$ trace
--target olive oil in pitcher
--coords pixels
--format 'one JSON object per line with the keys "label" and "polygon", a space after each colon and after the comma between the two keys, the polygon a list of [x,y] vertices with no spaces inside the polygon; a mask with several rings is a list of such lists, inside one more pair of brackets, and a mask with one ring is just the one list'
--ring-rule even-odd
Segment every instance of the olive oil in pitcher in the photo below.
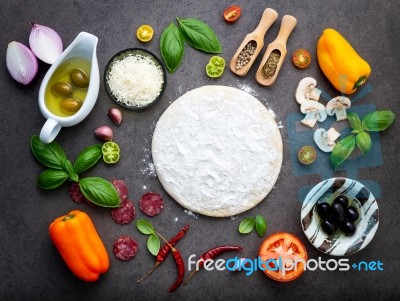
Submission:
{"label": "olive oil in pitcher", "polygon": [[74,57],[67,60],[57,68],[46,86],[45,95],[45,104],[49,111],[58,116],[63,117],[73,116],[81,107],[86,97],[89,85],[90,67],[90,63],[87,59],[79,57]]}

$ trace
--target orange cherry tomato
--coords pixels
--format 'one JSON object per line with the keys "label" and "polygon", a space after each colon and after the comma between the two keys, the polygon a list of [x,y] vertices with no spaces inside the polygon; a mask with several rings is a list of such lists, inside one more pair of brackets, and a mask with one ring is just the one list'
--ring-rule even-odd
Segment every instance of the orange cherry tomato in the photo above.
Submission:
{"label": "orange cherry tomato", "polygon": [[292,60],[294,65],[299,68],[304,69],[302,68],[307,68],[311,63],[311,54],[305,49],[298,49],[293,53]]}
{"label": "orange cherry tomato", "polygon": [[225,9],[223,14],[224,16],[225,21],[229,22],[230,23],[234,22],[240,17],[241,13],[241,7],[239,6],[230,6]]}
{"label": "orange cherry tomato", "polygon": [[274,280],[281,282],[288,282],[294,280],[303,274],[305,267],[304,263],[308,260],[307,252],[302,242],[295,236],[291,234],[283,232],[278,232],[266,238],[259,248],[259,258],[267,263],[263,264],[264,273]]}

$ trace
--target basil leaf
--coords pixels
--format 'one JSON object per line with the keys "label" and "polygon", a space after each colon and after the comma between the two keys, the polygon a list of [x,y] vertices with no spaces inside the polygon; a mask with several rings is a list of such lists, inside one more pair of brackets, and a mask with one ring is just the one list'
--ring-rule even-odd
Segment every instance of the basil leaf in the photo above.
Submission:
{"label": "basil leaf", "polygon": [[181,19],[177,18],[184,40],[192,47],[205,52],[210,53],[221,53],[222,49],[221,45],[216,35],[212,29],[207,24],[200,20],[192,18]]}
{"label": "basil leaf", "polygon": [[241,223],[239,225],[239,232],[242,234],[246,234],[251,232],[254,228],[255,222],[254,223],[254,218],[250,217],[246,217],[248,218],[243,219]]}
{"label": "basil leaf", "polygon": [[347,115],[347,117],[353,130],[358,130],[356,131],[361,132],[363,129],[362,123],[359,117],[356,113],[350,112],[348,112]]}
{"label": "basil leaf", "polygon": [[155,231],[153,225],[149,222],[143,219],[139,219],[138,221],[137,219],[136,225],[137,229],[143,234],[149,235],[151,234],[155,234]]}
{"label": "basil leaf", "polygon": [[120,204],[120,199],[116,190],[112,184],[108,181],[102,178],[96,177],[87,177],[89,178],[84,178],[79,181],[80,188],[84,196],[93,203],[99,206],[106,207],[118,207]]}
{"label": "basil leaf", "polygon": [[63,170],[59,170],[47,169],[40,173],[37,180],[37,186],[42,189],[52,189],[56,188],[60,186],[69,178],[69,174],[65,171]]}
{"label": "basil leaf", "polygon": [[255,227],[257,234],[261,237],[265,234],[267,227],[266,221],[264,217],[260,215],[256,215],[255,220]]}
{"label": "basil leaf", "polygon": [[158,253],[160,249],[160,241],[159,237],[155,234],[151,234],[148,238],[147,243],[147,247],[149,251],[152,255],[157,256]]}
{"label": "basil leaf", "polygon": [[95,165],[99,160],[102,156],[102,147],[100,144],[96,144],[88,147],[81,152],[79,154],[76,160],[75,161],[73,168],[75,173],[80,173],[89,169]]}
{"label": "basil leaf", "polygon": [[333,167],[335,168],[345,161],[349,156],[351,154],[355,147],[355,140],[356,140],[354,135],[351,135],[339,141],[335,146],[330,156],[330,161]]}
{"label": "basil leaf", "polygon": [[168,70],[171,73],[175,72],[178,68],[183,60],[184,54],[184,41],[182,35],[176,25],[170,22],[170,25],[164,29],[160,39],[160,48],[161,54]]}
{"label": "basil leaf", "polygon": [[39,162],[48,167],[54,169],[63,169],[63,163],[65,159],[66,161],[66,156],[64,151],[60,145],[54,141],[48,144],[42,142],[39,138],[40,137],[36,135],[32,136],[30,142],[33,155],[34,155]]}
{"label": "basil leaf", "polygon": [[363,132],[356,135],[356,143],[357,145],[361,150],[364,155],[371,149],[371,139],[370,135],[366,132]]}
{"label": "basil leaf", "polygon": [[395,114],[391,111],[386,110],[382,110],[380,111],[376,111],[369,113],[363,117],[362,121],[368,131],[382,131],[389,127],[393,122],[395,118]]}

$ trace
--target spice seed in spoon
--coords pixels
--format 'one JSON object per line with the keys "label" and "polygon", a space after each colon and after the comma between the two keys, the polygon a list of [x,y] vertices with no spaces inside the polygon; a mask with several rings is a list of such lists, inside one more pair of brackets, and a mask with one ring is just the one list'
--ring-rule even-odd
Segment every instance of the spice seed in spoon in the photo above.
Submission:
{"label": "spice seed in spoon", "polygon": [[239,55],[236,62],[236,70],[239,70],[249,63],[256,49],[257,45],[256,41],[252,40],[253,41],[249,41],[239,54]]}
{"label": "spice seed in spoon", "polygon": [[281,55],[279,50],[273,50],[267,60],[263,68],[262,69],[262,74],[265,79],[268,79],[273,77],[276,71],[280,58]]}

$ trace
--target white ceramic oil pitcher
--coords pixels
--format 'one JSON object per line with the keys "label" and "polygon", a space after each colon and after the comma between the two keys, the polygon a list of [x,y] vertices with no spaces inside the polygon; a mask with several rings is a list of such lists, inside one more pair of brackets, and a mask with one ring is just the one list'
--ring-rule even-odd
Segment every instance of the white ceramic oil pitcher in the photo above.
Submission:
{"label": "white ceramic oil pitcher", "polygon": [[[69,127],[77,124],[83,120],[92,110],[97,100],[100,84],[100,80],[99,69],[96,52],[98,40],[97,36],[81,31],[75,39],[63,52],[50,68],[46,74],[41,84],[39,92],[39,105],[42,115],[47,119],[40,133],[40,140],[45,143],[49,143],[53,141],[63,126],[64,127]],[[78,112],[71,116],[65,117],[58,116],[49,111],[45,102],[45,90],[50,79],[57,68],[67,60],[74,57],[82,57],[86,59],[90,62],[90,77],[88,89],[86,97],[81,107]]]}

